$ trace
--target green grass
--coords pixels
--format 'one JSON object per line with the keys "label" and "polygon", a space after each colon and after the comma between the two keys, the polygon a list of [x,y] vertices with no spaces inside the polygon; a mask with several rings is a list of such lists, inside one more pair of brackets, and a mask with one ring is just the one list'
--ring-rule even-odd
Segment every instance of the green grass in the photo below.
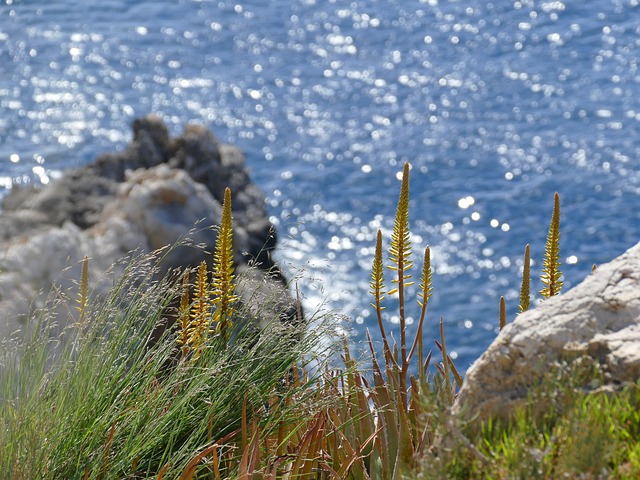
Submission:
{"label": "green grass", "polygon": [[[308,316],[306,322],[283,322],[271,304],[240,306],[234,294],[236,280],[232,260],[230,201],[224,205],[229,214],[221,228],[211,273],[203,263],[197,272],[172,272],[162,280],[157,279],[163,251],[128,262],[123,275],[106,277],[114,286],[103,297],[88,292],[85,260],[77,292],[53,291],[46,307],[35,313],[22,337],[0,345],[0,479],[232,478],[245,479],[471,479],[640,478],[640,388],[633,384],[616,391],[585,392],[586,372],[571,368],[553,373],[531,392],[529,401],[514,413],[512,422],[463,423],[449,412],[463,380],[448,355],[442,318],[434,356],[421,337],[432,287],[429,246],[424,252],[419,285],[413,286],[409,214],[409,165],[405,165],[396,218],[386,263],[381,232],[377,237],[370,288],[382,341],[381,353],[369,336],[363,356],[356,360],[345,341],[330,341],[341,313]],[[559,266],[559,198],[556,194],[544,262],[543,283],[557,295],[561,285]],[[385,297],[397,296],[399,332],[386,332]],[[416,338],[405,336],[405,317],[412,307],[420,313]],[[527,309],[530,282],[528,264],[524,270],[520,311]],[[252,328],[254,315],[273,317],[261,331]],[[391,270],[391,290],[385,286],[385,270]],[[507,324],[504,312],[495,323]]]}
{"label": "green grass", "polygon": [[488,422],[477,436],[473,437],[474,451],[453,439],[435,455],[423,459],[421,478],[544,479],[570,478],[593,479],[631,479],[640,478],[640,465],[638,454],[640,447],[640,391],[637,385],[631,385],[615,393],[610,392],[582,393],[568,390],[561,384],[548,384],[546,388],[554,388],[572,397],[561,409],[550,409],[542,418],[530,405],[518,409],[513,420],[507,425],[496,425]]}
{"label": "green grass", "polygon": [[37,319],[37,323],[24,341],[3,346],[0,378],[0,477],[10,479],[56,478],[155,478],[162,470],[167,478],[177,478],[195,454],[213,441],[239,428],[243,405],[256,411],[268,402],[279,382],[288,375],[292,366],[303,362],[320,332],[274,321],[260,334],[248,327],[238,331],[230,344],[220,336],[213,336],[198,358],[185,364],[177,361],[179,349],[174,329],[158,332],[172,310],[171,304],[179,294],[180,286],[169,280],[156,281],[153,274],[155,258],[146,258],[131,264],[107,297],[94,302],[84,314],[85,326],[73,324],[59,333],[56,323],[60,318],[47,318],[46,311],[59,312],[53,305],[60,298],[53,298]]}

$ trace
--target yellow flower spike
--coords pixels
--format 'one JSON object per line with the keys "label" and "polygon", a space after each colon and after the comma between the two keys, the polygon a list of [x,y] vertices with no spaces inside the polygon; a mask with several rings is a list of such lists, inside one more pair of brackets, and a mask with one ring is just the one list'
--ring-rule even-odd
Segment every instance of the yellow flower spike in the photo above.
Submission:
{"label": "yellow flower spike", "polygon": [[384,348],[385,358],[391,359],[391,351],[386,334],[382,317],[382,312],[385,307],[381,306],[381,302],[385,298],[384,291],[384,272],[382,254],[382,233],[379,229],[377,233],[375,252],[370,285],[371,289],[370,293],[373,295],[375,303],[370,304],[375,308]]}
{"label": "yellow flower spike", "polygon": [[190,300],[190,287],[189,283],[190,279],[190,274],[189,270],[186,270],[183,275],[182,284],[182,289],[179,310],[181,312],[188,312],[189,308]]}
{"label": "yellow flower spike", "polygon": [[432,274],[430,260],[430,247],[426,246],[424,254],[424,259],[422,273],[420,287],[420,291],[418,303],[423,309],[427,304],[429,299],[432,293]]}
{"label": "yellow flower spike", "polygon": [[388,293],[393,294],[397,293],[402,285],[406,286],[403,281],[412,277],[406,273],[412,266],[412,262],[409,257],[411,253],[411,247],[409,227],[409,163],[405,161],[403,172],[400,194],[391,238],[390,259],[393,264],[388,267],[390,270],[397,271],[398,275],[396,279],[392,279],[392,283],[399,285]]}
{"label": "yellow flower spike", "polygon": [[209,292],[209,287],[207,265],[205,261],[202,261],[198,269],[196,274],[194,294],[194,300],[191,309],[191,319],[188,331],[189,342],[196,358],[199,354],[199,351],[205,341],[210,329],[210,315]]}
{"label": "yellow flower spike", "polygon": [[499,311],[499,330],[502,331],[506,325],[507,324],[506,305],[505,301],[504,296],[500,296]]}
{"label": "yellow flower spike", "polygon": [[370,284],[371,289],[370,292],[373,295],[375,303],[371,303],[372,306],[378,310],[382,310],[385,308],[380,306],[382,301],[385,297],[384,292],[384,274],[382,254],[382,232],[378,230],[377,235],[375,251]]}
{"label": "yellow flower spike", "polygon": [[409,368],[409,361],[407,349],[406,330],[405,297],[405,287],[411,285],[413,282],[404,282],[412,277],[406,272],[413,266],[410,259],[411,247],[409,225],[409,175],[410,167],[409,163],[405,162],[403,170],[401,187],[391,239],[390,259],[393,264],[390,269],[397,272],[397,277],[391,281],[397,286],[387,293],[392,294],[399,293],[399,311],[400,333],[401,356],[400,389],[403,408],[408,408],[407,395],[408,391],[407,376]]}
{"label": "yellow flower spike", "polygon": [[430,257],[430,246],[425,247],[423,265],[421,278],[419,298],[417,302],[421,308],[421,311],[416,334],[411,350],[408,356],[408,360],[410,361],[414,354],[417,348],[419,348],[419,364],[422,365],[422,334],[425,316],[429,299],[432,293],[432,275]]}
{"label": "yellow flower spike", "polygon": [[233,306],[237,298],[235,294],[234,270],[235,270],[233,255],[232,236],[233,236],[232,223],[231,190],[226,188],[224,197],[221,222],[218,233],[213,258],[213,266],[211,290],[212,304],[215,309],[214,320],[217,324],[217,332],[223,334],[227,340],[233,325],[231,319],[235,311]]}
{"label": "yellow flower spike", "polygon": [[560,264],[559,241],[560,243],[560,201],[559,194],[556,192],[554,196],[554,206],[545,248],[545,252],[541,280],[544,286],[540,293],[545,299],[558,294],[563,286],[563,282],[561,281],[562,273],[559,268]]}
{"label": "yellow flower spike", "polygon": [[521,313],[529,309],[530,301],[530,246],[528,243],[525,248],[523,271],[522,282],[520,294],[520,303],[518,308],[518,312]]}

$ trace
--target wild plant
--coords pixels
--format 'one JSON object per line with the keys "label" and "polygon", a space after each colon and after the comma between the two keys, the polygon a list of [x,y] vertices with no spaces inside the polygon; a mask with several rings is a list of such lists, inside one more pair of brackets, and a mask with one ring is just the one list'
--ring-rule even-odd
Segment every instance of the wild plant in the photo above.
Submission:
{"label": "wild plant", "polygon": [[[418,457],[433,445],[438,434],[428,417],[435,414],[434,406],[427,399],[435,396],[442,405],[451,405],[462,380],[447,352],[442,319],[440,323],[440,342],[436,342],[444,358],[432,380],[428,373],[432,353],[424,354],[423,328],[432,287],[430,247],[425,248],[417,299],[420,312],[415,338],[409,339],[406,332],[409,289],[412,285],[410,270],[412,266],[409,224],[409,164],[405,164],[389,251],[389,264],[386,268],[393,272],[390,290],[385,286],[385,271],[381,231],[377,233],[370,285],[382,343],[384,371],[378,359],[371,335],[368,341],[372,366],[372,383],[352,356],[345,340],[342,358],[344,366],[341,370],[326,369],[318,379],[310,380],[307,372],[297,370],[292,390],[286,390],[277,396],[280,400],[270,403],[268,412],[254,412],[253,419],[244,411],[239,441],[217,442],[194,457],[193,469],[185,472],[185,478],[192,478],[197,462],[226,446],[228,451],[239,449],[234,469],[226,473],[245,479],[258,469],[265,478],[311,478],[398,479],[410,474]],[[397,295],[400,322],[399,345],[389,339],[385,326],[383,301],[386,297]],[[218,455],[212,461],[216,472],[224,471],[224,460]],[[286,414],[294,406],[308,412],[302,416]],[[256,415],[265,415],[272,420],[256,421]],[[412,368],[415,358],[418,364]]]}
{"label": "wild plant", "polygon": [[545,248],[545,252],[541,277],[544,287],[539,293],[546,298],[559,294],[563,284],[561,280],[562,276],[560,269],[560,251],[559,247],[560,239],[560,198],[557,191],[554,196],[554,204],[553,211]]}
{"label": "wild plant", "polygon": [[[579,378],[584,372],[566,370],[562,373],[555,372],[546,377],[538,391],[530,391],[530,399],[527,404],[517,408],[512,422],[507,425],[501,425],[497,422],[487,421],[477,446],[491,461],[480,465],[474,458],[457,457],[475,477],[502,479],[515,478],[612,478],[631,479],[640,474],[640,462],[637,454],[640,437],[640,389],[638,384],[627,385],[614,394],[610,391],[593,391],[588,393],[576,387],[576,374]],[[553,395],[562,398],[562,407],[551,405],[548,398]],[[539,410],[541,400],[545,404],[543,416]]]}
{"label": "wild plant", "polygon": [[[447,351],[443,318],[439,322],[439,339],[435,343],[443,358],[430,374],[432,352],[425,353],[424,328],[432,290],[431,247],[424,248],[419,286],[412,281],[411,236],[409,226],[409,165],[405,163],[387,261],[381,231],[377,231],[370,285],[382,346],[380,361],[370,333],[366,332],[371,372],[365,372],[344,341],[341,369],[329,365],[330,352],[324,352],[313,369],[304,368],[320,340],[330,335],[331,320],[307,324],[279,321],[278,314],[258,332],[240,319],[256,312],[237,300],[232,243],[231,194],[227,189],[210,272],[205,261],[195,270],[159,280],[153,266],[161,253],[132,264],[105,299],[92,298],[88,290],[88,259],[83,260],[77,304],[80,320],[64,332],[70,339],[52,356],[50,346],[56,318],[48,318],[44,309],[39,325],[19,348],[20,361],[1,345],[0,352],[0,478],[162,478],[360,479],[415,478],[421,470],[427,478],[509,478],[514,471],[526,476],[570,474],[582,469],[612,472],[622,478],[635,478],[640,469],[638,394],[619,405],[594,400],[539,430],[533,417],[524,415],[514,426],[486,430],[474,446],[447,411],[463,381]],[[548,293],[557,294],[562,286],[559,259],[559,197],[556,193],[545,253],[543,282]],[[530,248],[526,245],[519,311],[528,309]],[[399,333],[387,332],[385,303],[397,295]],[[410,296],[414,291],[420,311],[414,338],[407,336]],[[564,461],[576,450],[592,459],[584,462]],[[501,297],[500,326],[506,325],[506,305]],[[174,317],[175,328],[158,329]],[[392,271],[389,289],[385,283],[385,272]],[[606,442],[610,435],[615,439],[615,449]],[[588,414],[593,410],[603,413],[594,419]],[[180,302],[174,314],[171,306],[177,298]]]}
{"label": "wild plant", "polygon": [[85,256],[82,262],[77,303],[77,309],[79,313],[78,319],[78,323],[81,327],[84,326],[86,313],[89,302],[89,257]]}
{"label": "wild plant", "polygon": [[[209,295],[209,284],[207,263],[203,260],[200,264],[196,273],[194,289],[194,298],[193,302],[190,306],[189,313],[190,321],[186,327],[186,332],[182,331],[178,332],[178,339],[181,343],[183,339],[186,335],[187,341],[182,346],[187,347],[196,359],[200,355],[201,350],[204,346],[211,331],[210,323],[211,317]],[[180,312],[180,316],[185,316],[185,312]]]}
{"label": "wild plant", "polygon": [[528,243],[525,248],[523,267],[522,281],[520,293],[520,301],[518,309],[518,314],[528,310],[530,303],[530,246]]}
{"label": "wild plant", "polygon": [[[555,420],[541,425],[531,411],[520,412],[516,423],[508,426],[488,426],[475,446],[446,412],[463,381],[447,352],[442,318],[440,322],[440,342],[436,341],[443,359],[433,377],[427,374],[432,354],[424,356],[423,329],[427,307],[432,288],[429,246],[425,250],[420,283],[417,294],[420,311],[416,335],[411,343],[406,335],[407,295],[411,286],[411,242],[408,217],[409,167],[405,166],[389,253],[392,289],[386,290],[382,232],[377,233],[370,287],[382,342],[383,362],[379,361],[370,334],[368,338],[373,378],[364,373],[351,354],[345,340],[342,370],[326,370],[319,379],[309,379],[307,372],[296,369],[289,387],[274,395],[268,406],[251,414],[243,408],[241,426],[235,437],[226,436],[195,455],[181,478],[194,478],[208,456],[213,478],[326,479],[429,478],[510,478],[514,475],[530,478],[573,475],[583,472],[614,472],[622,478],[632,478],[640,469],[638,450],[633,448],[638,438],[637,387],[630,403],[626,403],[619,413],[605,401],[604,422],[585,416],[595,402],[578,403],[578,413],[548,412]],[[546,254],[544,275],[551,280],[553,294],[559,293],[559,199],[556,195]],[[384,299],[398,294],[400,344],[385,330]],[[529,305],[530,248],[526,245],[519,311],[526,311]],[[614,448],[609,448],[606,438],[613,432],[610,414],[618,416],[615,425],[623,425]],[[575,449],[588,455],[584,462],[566,461]],[[501,297],[501,328],[506,324],[506,306]],[[567,383],[557,379],[559,383],[548,388],[559,390]],[[624,451],[629,458],[614,454],[616,449]],[[417,354],[417,366],[412,367]]]}
{"label": "wild plant", "polygon": [[500,298],[499,320],[499,330],[501,331],[506,326],[507,322],[506,303],[503,295]]}
{"label": "wild plant", "polygon": [[[258,411],[269,402],[281,381],[288,376],[293,365],[305,363],[304,354],[312,349],[328,327],[318,322],[317,328],[305,329],[294,321],[286,325],[275,318],[259,332],[247,327],[234,330],[233,345],[228,347],[226,342],[201,343],[189,362],[174,362],[186,344],[192,353],[193,346],[184,335],[182,345],[176,346],[176,336],[186,332],[179,326],[193,323],[194,316],[178,317],[176,329],[167,328],[175,298],[180,300],[184,309],[184,282],[175,282],[175,273],[159,280],[157,266],[161,253],[133,261],[120,278],[110,278],[115,284],[105,297],[93,297],[81,292],[79,305],[84,305],[84,329],[77,322],[65,329],[63,337],[53,336],[59,328],[56,308],[40,309],[40,322],[15,345],[0,344],[0,478],[154,478],[162,471],[166,478],[178,478],[197,452],[240,427],[243,402],[249,412]],[[234,305],[234,315],[248,316],[245,308]],[[86,292],[85,282],[81,280],[79,291]]]}
{"label": "wild plant", "polygon": [[215,310],[213,321],[216,325],[216,332],[228,340],[233,324],[231,320],[235,311],[234,304],[237,299],[235,293],[233,248],[232,243],[232,217],[231,192],[228,186],[225,190],[221,221],[215,247],[211,287],[212,305]]}
{"label": "wild plant", "polygon": [[[543,287],[539,292],[543,299],[545,299],[559,294],[563,285],[560,258],[560,197],[557,191],[554,195],[554,203],[552,215],[547,235],[543,260],[543,267],[541,271],[540,278]],[[522,280],[519,299],[518,314],[522,313],[528,310],[530,306],[530,269],[531,263],[530,246],[528,243],[525,248],[523,264]],[[501,331],[506,325],[506,307],[503,296],[500,300],[500,312],[499,323]]]}
{"label": "wild plant", "polygon": [[210,280],[206,261],[202,261],[197,270],[194,287],[193,302],[189,302],[189,275],[186,271],[183,277],[183,288],[178,316],[178,332],[176,341],[181,347],[181,353],[183,360],[190,354],[197,359],[206,344],[209,336],[214,333],[220,335],[225,342],[229,340],[233,323],[232,319],[235,312],[235,304],[238,298],[235,294],[234,261],[232,239],[233,235],[231,193],[230,189],[226,187],[223,203],[221,220],[213,254],[213,267]]}
{"label": "wild plant", "polygon": [[183,274],[179,308],[178,309],[178,318],[177,322],[178,328],[178,334],[176,340],[181,349],[181,358],[182,360],[186,359],[193,347],[193,340],[191,334],[190,288],[190,272],[188,268]]}

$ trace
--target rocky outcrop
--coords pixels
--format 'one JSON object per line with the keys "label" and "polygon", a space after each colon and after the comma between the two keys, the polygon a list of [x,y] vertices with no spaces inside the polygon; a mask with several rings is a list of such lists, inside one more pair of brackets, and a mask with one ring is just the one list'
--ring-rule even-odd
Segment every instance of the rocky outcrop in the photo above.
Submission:
{"label": "rocky outcrop", "polygon": [[533,309],[520,315],[502,331],[488,349],[469,369],[454,409],[458,414],[485,420],[490,417],[507,419],[513,411],[514,407],[523,403],[546,373],[560,366],[587,367],[598,366],[603,375],[605,385],[589,384],[587,388],[615,387],[628,382],[636,382],[640,377],[640,243],[611,262],[600,267],[579,285],[564,294],[546,300]]}
{"label": "rocky outcrop", "polygon": [[[251,182],[241,151],[234,146],[220,144],[213,134],[202,126],[190,125],[178,138],[170,138],[165,125],[159,118],[152,116],[134,121],[134,139],[125,151],[101,156],[91,165],[65,172],[58,180],[44,187],[15,188],[4,200],[0,223],[0,339],[19,329],[31,310],[40,305],[53,283],[64,289],[73,286],[80,277],[80,260],[89,255],[91,286],[99,289],[99,280],[116,261],[135,249],[142,253],[156,250],[189,237],[191,243],[171,250],[163,257],[161,269],[192,267],[212,258],[202,247],[211,251],[216,237],[215,225],[219,224],[225,187],[231,187],[234,225],[234,255],[240,271],[247,271],[239,288],[240,297],[248,299],[252,290],[270,291],[291,312],[296,308],[271,260],[270,253],[275,246],[275,234],[266,214],[263,193]],[[247,269],[249,262],[258,265],[259,269],[252,271]]]}

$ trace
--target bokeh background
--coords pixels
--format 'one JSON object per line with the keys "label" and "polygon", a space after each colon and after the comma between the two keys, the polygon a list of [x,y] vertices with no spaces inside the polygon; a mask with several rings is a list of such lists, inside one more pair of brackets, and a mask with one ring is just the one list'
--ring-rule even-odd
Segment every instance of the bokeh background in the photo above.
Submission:
{"label": "bokeh background", "polygon": [[[132,119],[153,112],[161,115],[176,135],[188,121],[208,125],[222,142],[236,144],[244,151],[255,181],[266,193],[269,211],[281,237],[280,261],[291,276],[299,275],[307,309],[330,309],[344,314],[343,328],[362,341],[366,327],[377,328],[367,292],[376,231],[381,229],[389,240],[403,162],[411,162],[411,219],[416,277],[420,277],[418,253],[429,243],[433,253],[434,291],[424,338],[435,338],[441,315],[447,327],[449,349],[463,371],[497,335],[499,295],[506,297],[510,320],[516,315],[524,246],[531,242],[535,290],[555,190],[562,198],[562,257],[566,288],[590,273],[592,265],[606,262],[635,244],[640,237],[640,175],[638,131],[640,123],[640,10],[637,0],[509,1],[504,2],[425,0],[345,1],[333,0],[171,1],[91,0],[73,1],[3,0],[0,6],[0,190],[4,195],[12,185],[49,182],[65,169],[90,162],[101,153],[122,149],[130,139]],[[388,326],[397,321],[390,304]]]}

